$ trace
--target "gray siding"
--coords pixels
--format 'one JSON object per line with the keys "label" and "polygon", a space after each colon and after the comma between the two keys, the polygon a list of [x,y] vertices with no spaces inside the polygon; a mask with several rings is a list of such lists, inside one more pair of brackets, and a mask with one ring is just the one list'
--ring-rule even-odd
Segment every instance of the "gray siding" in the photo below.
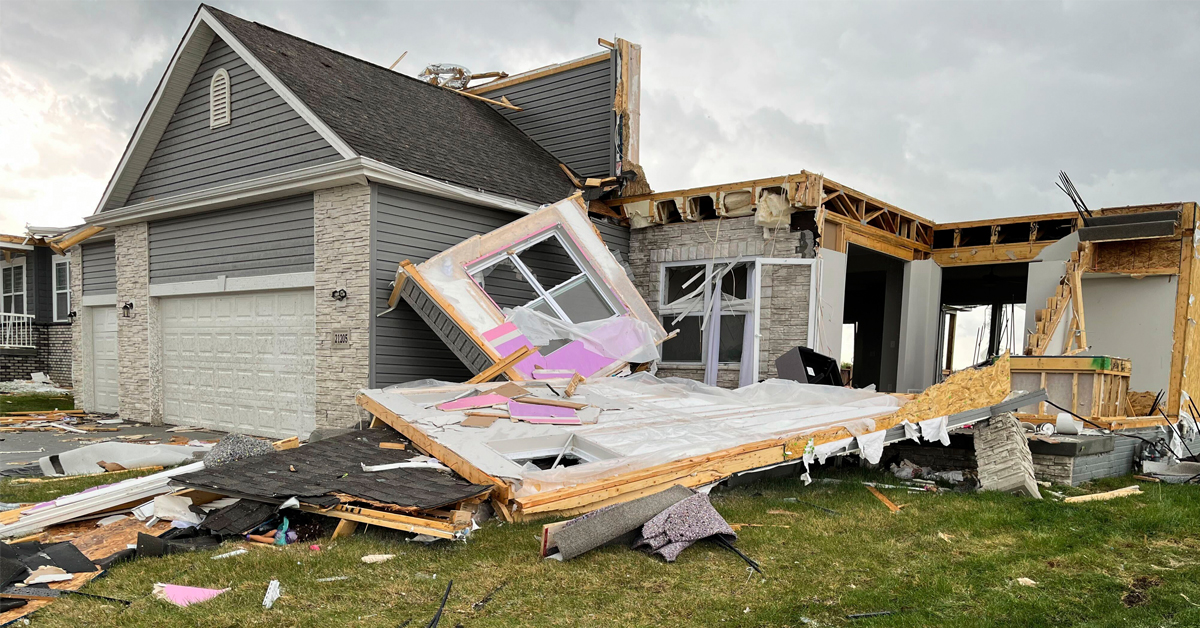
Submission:
{"label": "gray siding", "polygon": [[82,288],[84,295],[116,294],[116,270],[115,240],[101,241],[81,244]]}
{"label": "gray siding", "polygon": [[[472,236],[489,232],[521,216],[497,209],[484,208],[382,186],[374,185],[372,202],[372,271],[375,313],[385,311],[399,262],[406,259],[418,264]],[[401,301],[395,311],[373,320],[371,386],[378,387],[427,378],[463,382],[473,374],[405,301]],[[624,255],[628,254],[629,229],[597,222],[606,243]]]}
{"label": "gray siding", "polygon": [[609,59],[563,72],[483,93],[487,98],[498,99],[503,96],[524,111],[495,107],[498,111],[558,159],[584,177],[604,177],[613,175],[615,164],[615,116],[613,105],[615,89],[614,53]]}
{"label": "gray siding", "polygon": [[[219,37],[213,42],[127,201],[131,204],[338,160],[341,156],[248,65]],[[231,124],[209,129],[209,88],[212,75],[222,66],[229,73],[231,86]]]}
{"label": "gray siding", "polygon": [[312,194],[251,205],[197,214],[148,223],[150,283],[162,283],[210,279],[218,276],[239,277],[314,271],[314,202]]}

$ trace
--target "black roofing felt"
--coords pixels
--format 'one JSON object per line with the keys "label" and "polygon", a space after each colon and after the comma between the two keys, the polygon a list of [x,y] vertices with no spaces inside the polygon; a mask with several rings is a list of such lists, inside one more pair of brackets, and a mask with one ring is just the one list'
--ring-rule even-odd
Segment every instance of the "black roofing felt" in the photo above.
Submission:
{"label": "black roofing felt", "polygon": [[538,203],[556,202],[571,194],[572,184],[558,166],[559,161],[491,107],[486,104],[254,22],[247,21],[209,6],[209,10],[277,77],[345,142],[365,157],[432,178]]}
{"label": "black roofing felt", "polygon": [[375,472],[364,472],[361,465],[375,465],[406,461],[418,455],[408,450],[380,449],[379,442],[399,440],[391,430],[374,429],[351,432],[292,449],[255,456],[219,467],[174,477],[173,481],[184,486],[229,495],[256,498],[277,503],[295,495],[303,502],[321,506],[335,505],[339,501],[329,495],[343,493],[362,499],[388,503],[407,508],[434,509],[481,494],[490,487],[473,484],[448,471],[428,469],[397,469]]}

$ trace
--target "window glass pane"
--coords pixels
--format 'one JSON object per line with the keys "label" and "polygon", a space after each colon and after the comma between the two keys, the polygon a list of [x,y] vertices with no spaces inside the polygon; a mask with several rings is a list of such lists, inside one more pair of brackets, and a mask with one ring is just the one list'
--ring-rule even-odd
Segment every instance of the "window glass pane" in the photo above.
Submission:
{"label": "window glass pane", "polygon": [[666,284],[664,288],[664,297],[663,304],[669,304],[697,289],[703,281],[703,277],[692,281],[685,289],[684,284],[690,281],[699,273],[705,273],[705,265],[690,265],[688,266],[668,266],[665,271],[666,277]]}
{"label": "window glass pane", "polygon": [[662,321],[663,327],[669,332],[679,328],[680,333],[662,344],[663,362],[693,362],[698,363],[702,361],[701,330],[700,332],[701,316],[687,316],[680,320],[678,324],[673,326],[671,322],[674,316],[663,316]]}
{"label": "window glass pane", "polygon": [[522,306],[539,297],[534,288],[529,284],[510,260],[506,259],[497,264],[477,272],[471,276],[483,287],[485,291],[500,308]]}
{"label": "window glass pane", "polygon": [[8,268],[4,268],[2,272],[3,280],[3,294],[12,294],[12,267]]}
{"label": "window glass pane", "polygon": [[61,291],[67,290],[69,285],[68,276],[68,263],[64,262],[58,262],[55,266],[55,282],[56,290]]}
{"label": "window glass pane", "polygon": [[13,298],[7,295],[3,297],[3,312],[8,313],[13,313],[12,306],[12,302]]}
{"label": "window glass pane", "polygon": [[23,296],[18,294],[12,297],[12,308],[11,312],[17,314],[24,314],[24,301]]}
{"label": "window glass pane", "polygon": [[557,286],[582,273],[583,269],[579,268],[555,235],[521,252],[517,256],[532,272],[543,289],[548,290]]}
{"label": "window glass pane", "polygon": [[743,299],[747,298],[747,285],[749,269],[749,264],[738,264],[722,277],[721,286],[722,293],[738,299]]}
{"label": "window glass pane", "polygon": [[17,266],[12,267],[13,275],[13,293],[19,293],[24,292],[24,266]]}
{"label": "window glass pane", "polygon": [[722,315],[718,356],[719,362],[740,362],[743,348],[743,333],[746,315]]}
{"label": "window glass pane", "polygon": [[61,292],[56,295],[56,320],[62,320],[66,319],[69,309],[69,293]]}
{"label": "window glass pane", "polygon": [[582,275],[575,280],[551,292],[550,295],[571,321],[577,323],[604,319],[611,316],[615,313],[604,300],[600,293],[587,277]]}

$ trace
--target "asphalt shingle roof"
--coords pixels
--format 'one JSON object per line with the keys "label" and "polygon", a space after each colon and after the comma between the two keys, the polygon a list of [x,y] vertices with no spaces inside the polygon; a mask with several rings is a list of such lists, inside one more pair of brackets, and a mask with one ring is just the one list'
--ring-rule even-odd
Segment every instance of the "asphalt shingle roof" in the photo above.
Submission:
{"label": "asphalt shingle roof", "polygon": [[373,472],[363,472],[361,464],[374,465],[401,462],[417,456],[411,450],[380,449],[379,443],[401,440],[391,430],[373,429],[351,432],[292,449],[250,457],[215,468],[176,476],[172,482],[192,488],[277,503],[295,495],[302,502],[327,507],[340,502],[332,494],[341,493],[368,500],[414,509],[435,509],[484,493],[489,487],[470,483],[452,472],[430,469],[404,468]]}
{"label": "asphalt shingle roof", "polygon": [[256,23],[207,7],[243,45],[354,150],[365,157],[432,178],[537,203],[551,203],[569,196],[573,185],[558,166],[558,161],[489,105]]}

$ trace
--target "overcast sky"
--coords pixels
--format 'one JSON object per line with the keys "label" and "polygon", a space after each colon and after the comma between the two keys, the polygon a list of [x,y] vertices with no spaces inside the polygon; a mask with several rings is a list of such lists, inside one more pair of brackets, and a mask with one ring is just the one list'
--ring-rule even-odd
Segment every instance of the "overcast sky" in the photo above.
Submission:
{"label": "overcast sky", "polygon": [[[1059,168],[1067,171],[1092,207],[1200,199],[1200,162],[1196,142],[1200,110],[1200,3],[1034,2],[639,3],[265,2],[229,1],[214,6],[385,66],[408,50],[398,69],[413,76],[431,62],[458,62],[476,71],[503,70],[512,73],[597,52],[596,38],[620,36],[642,45],[642,161],[652,187],[659,191],[813,170],[939,222],[1071,210],[1068,200],[1052,186]],[[190,2],[2,2],[0,6],[0,231],[14,233],[28,223],[40,226],[74,224],[93,211],[134,127],[198,5]]]}

